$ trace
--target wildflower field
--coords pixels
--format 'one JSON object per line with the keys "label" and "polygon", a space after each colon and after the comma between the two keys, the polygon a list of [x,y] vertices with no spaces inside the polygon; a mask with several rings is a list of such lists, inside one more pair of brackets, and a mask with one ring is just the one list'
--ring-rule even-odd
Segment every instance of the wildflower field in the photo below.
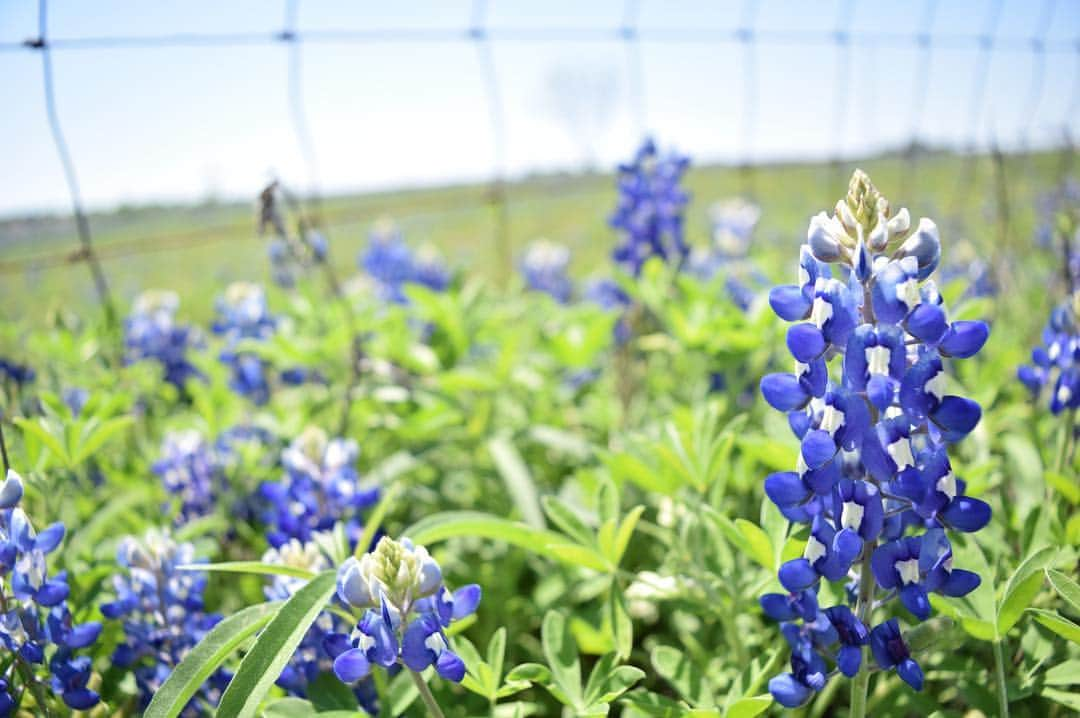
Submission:
{"label": "wildflower field", "polygon": [[[0,495],[0,716],[478,716],[994,716],[1065,716],[1080,713],[1080,184],[1057,152],[969,160],[932,155],[912,179],[902,159],[874,158],[861,167],[761,167],[748,194],[736,169],[694,167],[690,159],[646,140],[614,174],[558,180],[574,190],[544,203],[510,202],[510,226],[531,241],[501,249],[490,241],[490,207],[433,220],[409,220],[410,202],[422,195],[453,206],[458,188],[373,197],[351,222],[323,222],[350,204],[339,197],[318,207],[271,184],[254,207],[213,210],[229,241],[101,265],[115,302],[108,312],[76,266],[5,276],[0,321],[0,399],[4,476]],[[32,230],[5,245],[5,260],[37,252]],[[187,222],[160,209],[137,232]],[[125,237],[105,227],[98,250]]]}

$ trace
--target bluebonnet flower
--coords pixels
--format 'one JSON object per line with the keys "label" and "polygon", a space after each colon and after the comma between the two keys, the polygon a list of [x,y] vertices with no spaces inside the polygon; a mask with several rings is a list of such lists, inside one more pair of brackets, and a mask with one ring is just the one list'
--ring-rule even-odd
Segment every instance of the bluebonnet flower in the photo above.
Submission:
{"label": "bluebonnet flower", "polygon": [[358,264],[375,283],[378,295],[383,300],[403,305],[408,301],[403,288],[410,283],[419,284],[435,291],[444,291],[449,284],[450,276],[443,263],[430,251],[415,255],[405,242],[400,229],[390,221],[379,221],[371,231],[368,245],[358,258]]}
{"label": "bluebonnet flower", "polygon": [[567,247],[545,240],[538,240],[529,245],[521,263],[521,270],[528,288],[548,294],[558,302],[565,304],[570,300],[573,292],[573,282],[567,274],[570,260],[570,252]]}
{"label": "bluebonnet flower", "polygon": [[434,665],[437,674],[446,680],[461,682],[467,670],[461,658],[453,651],[445,631],[452,623],[474,613],[481,598],[480,587],[474,584],[463,587],[451,593],[443,583],[441,568],[422,546],[415,546],[406,538],[399,542],[384,536],[373,551],[359,558],[351,557],[338,569],[337,595],[346,605],[365,610],[351,635],[337,634],[326,637],[326,648],[334,658],[334,672],[341,681],[350,684],[368,676],[376,666],[392,669],[402,663],[416,673]]}
{"label": "bluebonnet flower", "polygon": [[1018,378],[1036,398],[1049,386],[1049,408],[1055,416],[1065,410],[1080,408],[1080,319],[1080,290],[1070,300],[1055,308],[1051,313],[1049,321],[1042,333],[1042,343],[1032,351],[1032,365],[1021,366],[1017,372]]}
{"label": "bluebonnet flower", "polygon": [[612,252],[612,257],[625,271],[636,277],[644,264],[650,257],[658,257],[668,263],[682,264],[690,251],[685,241],[683,212],[690,196],[679,186],[682,177],[689,165],[689,158],[675,154],[662,155],[652,140],[646,140],[636,153],[631,163],[619,166],[617,183],[619,195],[616,208],[609,221],[610,225],[621,233],[621,241]]}
{"label": "bluebonnet flower", "polygon": [[159,362],[164,370],[164,379],[178,388],[182,388],[188,379],[201,375],[188,358],[188,351],[202,346],[202,340],[192,327],[177,323],[175,316],[179,306],[178,296],[174,292],[160,291],[146,291],[136,299],[132,312],[125,322],[125,340],[126,350],[125,361],[130,362],[150,360]]}
{"label": "bluebonnet flower", "polygon": [[[349,627],[342,617],[331,611],[323,611],[306,634],[276,683],[291,695],[307,699],[309,686],[320,674],[332,671],[333,659],[326,651],[324,644],[328,635],[348,631]],[[263,556],[263,562],[288,566],[316,573],[326,570],[331,566],[326,545],[334,540],[330,533],[316,534],[313,540],[305,543],[292,539],[278,548],[271,548]],[[277,574],[263,591],[268,600],[286,600],[306,583],[305,579]],[[375,715],[377,711],[375,687],[371,681],[358,681],[352,686],[358,702],[368,713]]]}
{"label": "bluebonnet flower", "polygon": [[35,370],[27,364],[22,364],[8,358],[0,357],[0,381],[13,383],[17,387],[21,387],[35,380],[36,376]]}
{"label": "bluebonnet flower", "polygon": [[230,285],[217,303],[218,316],[212,326],[213,332],[223,337],[227,343],[218,358],[231,369],[230,387],[239,394],[247,397],[257,404],[264,404],[269,398],[270,390],[265,363],[257,355],[237,350],[237,344],[244,340],[262,341],[270,337],[275,331],[276,319],[269,313],[264,292],[258,285],[246,282],[237,282]]}
{"label": "bluebonnet flower", "polygon": [[339,522],[344,524],[347,536],[353,541],[357,540],[362,529],[359,513],[377,502],[379,495],[378,487],[363,484],[354,466],[359,452],[355,441],[338,438],[330,440],[323,430],[308,426],[281,455],[285,474],[280,481],[264,483],[259,491],[268,504],[264,517],[268,530],[268,540],[272,546],[279,547],[294,538],[304,542],[310,541],[315,533],[328,530]]}
{"label": "bluebonnet flower", "polygon": [[[166,532],[151,528],[141,540],[130,537],[124,539],[118,548],[117,561],[122,570],[112,577],[115,600],[100,605],[102,613],[108,619],[122,621],[124,637],[112,656],[113,665],[132,669],[138,690],[140,703],[144,708],[173,670],[187,654],[221,619],[220,614],[206,612],[203,596],[207,580],[206,574],[198,571],[180,570],[179,566],[204,562],[196,558],[193,544],[175,542]],[[215,706],[230,678],[226,671],[219,669],[203,685],[181,713],[185,716],[200,716]]]}
{"label": "bluebonnet flower", "polygon": [[625,315],[627,309],[631,303],[629,296],[618,283],[609,278],[591,280],[586,286],[584,294],[586,300],[595,304],[606,310],[615,311],[622,313],[613,330],[614,338],[617,344],[623,344],[630,339],[631,331],[628,319]]}
{"label": "bluebonnet flower", "polygon": [[[32,681],[48,681],[54,693],[71,709],[84,710],[99,704],[99,695],[88,687],[91,671],[90,659],[74,652],[94,643],[101,633],[101,623],[94,622],[75,624],[67,602],[69,590],[65,571],[49,577],[45,557],[59,546],[64,536],[64,524],[56,522],[37,534],[20,505],[24,489],[21,477],[10,468],[0,488],[0,576],[6,577],[5,585],[0,585],[0,639],[13,658],[0,682],[0,715],[14,708],[13,682],[28,675]],[[14,662],[22,664],[26,672],[16,672]],[[47,706],[37,706],[39,712],[46,711]],[[52,654],[46,659],[51,646]]]}
{"label": "bluebonnet flower", "polygon": [[161,478],[167,492],[179,499],[180,505],[175,521],[178,526],[212,513],[224,482],[219,460],[212,448],[195,429],[168,433],[162,443],[160,458],[152,466],[152,471]]}
{"label": "bluebonnet flower", "polygon": [[[907,210],[893,211],[864,174],[857,170],[833,217],[822,213],[813,218],[800,256],[798,284],[773,288],[769,302],[779,316],[791,322],[786,344],[795,360],[795,372],[764,376],[760,390],[771,407],[788,413],[789,424],[801,443],[796,470],[767,476],[764,491],[789,521],[811,525],[803,556],[783,563],[777,574],[787,594],[768,594],[761,599],[763,612],[781,622],[792,651],[792,671],[774,679],[769,687],[778,702],[791,708],[802,704],[825,685],[829,660],[849,678],[862,670],[861,650],[868,642],[881,669],[896,668],[907,683],[921,689],[922,672],[910,656],[895,619],[868,630],[876,601],[895,597],[918,621],[931,615],[928,593],[962,597],[979,586],[979,575],[954,567],[946,530],[976,532],[990,522],[991,509],[984,501],[964,495],[965,483],[953,475],[946,447],[972,431],[982,415],[977,403],[951,393],[944,360],[968,358],[980,350],[990,334],[984,322],[949,321],[941,296],[929,278],[942,260],[937,226],[924,218],[912,232]],[[821,581],[845,581],[856,577],[844,587],[850,603],[819,610],[815,596]],[[836,359],[842,370],[830,377],[828,364]]]}

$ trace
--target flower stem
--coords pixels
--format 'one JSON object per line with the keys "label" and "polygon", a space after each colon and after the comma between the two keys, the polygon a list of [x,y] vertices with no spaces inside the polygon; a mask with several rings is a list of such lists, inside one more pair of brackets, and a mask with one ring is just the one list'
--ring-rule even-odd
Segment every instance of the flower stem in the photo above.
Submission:
{"label": "flower stem", "polygon": [[409,672],[427,708],[430,715],[434,718],[445,718],[444,714],[439,706],[422,676],[415,672],[410,670]]}
{"label": "flower stem", "polygon": [[999,702],[999,715],[1002,718],[1009,718],[1009,707],[1006,684],[1002,643],[1001,639],[993,642],[993,650],[994,654],[997,684],[997,690]]}
{"label": "flower stem", "polygon": [[[873,600],[875,585],[875,580],[871,567],[871,557],[876,546],[876,541],[864,546],[864,551],[860,567],[859,588],[856,610],[858,619],[869,628],[869,621],[873,608]],[[866,713],[870,674],[868,646],[863,646],[860,670],[852,681],[849,718],[864,718]]]}

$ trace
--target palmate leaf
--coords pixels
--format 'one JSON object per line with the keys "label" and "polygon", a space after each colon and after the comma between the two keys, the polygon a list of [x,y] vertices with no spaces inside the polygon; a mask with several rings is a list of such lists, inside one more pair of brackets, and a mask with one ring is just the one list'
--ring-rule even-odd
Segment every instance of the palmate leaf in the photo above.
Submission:
{"label": "palmate leaf", "polygon": [[281,603],[273,602],[248,607],[221,621],[188,653],[153,697],[144,714],[145,718],[173,718],[181,712],[199,688],[230,655],[264,626],[272,620]]}
{"label": "palmate leaf", "polygon": [[290,659],[306,632],[326,605],[335,590],[336,571],[328,570],[318,575],[289,598],[281,607],[242,661],[237,672],[223,694],[216,715],[223,718],[250,718],[254,716],[263,698]]}

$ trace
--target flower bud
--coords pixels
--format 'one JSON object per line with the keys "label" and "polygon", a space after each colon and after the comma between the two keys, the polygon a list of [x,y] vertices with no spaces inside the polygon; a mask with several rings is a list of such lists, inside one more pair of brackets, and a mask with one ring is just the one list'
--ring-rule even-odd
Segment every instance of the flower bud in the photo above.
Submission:
{"label": "flower bud", "polygon": [[835,219],[831,219],[823,212],[812,218],[808,229],[807,240],[814,255],[819,261],[829,263],[839,261],[843,255],[843,250],[837,238],[842,232],[842,228]]}
{"label": "flower bud", "polygon": [[896,255],[900,258],[910,256],[915,257],[918,263],[918,276],[920,280],[927,278],[936,268],[940,262],[941,248],[938,230],[935,223],[927,218],[922,218],[916,232],[902,244]]}
{"label": "flower bud", "polygon": [[0,508],[7,509],[14,507],[21,499],[23,495],[23,484],[20,475],[12,469],[8,469],[6,478],[0,488]]}
{"label": "flower bud", "polygon": [[910,216],[907,208],[901,208],[894,216],[887,221],[887,228],[890,235],[890,239],[894,239],[908,232],[910,228]]}
{"label": "flower bud", "polygon": [[337,576],[337,595],[347,604],[360,608],[371,606],[376,603],[371,593],[369,582],[362,569],[361,562],[354,557],[349,557],[339,569]]}

